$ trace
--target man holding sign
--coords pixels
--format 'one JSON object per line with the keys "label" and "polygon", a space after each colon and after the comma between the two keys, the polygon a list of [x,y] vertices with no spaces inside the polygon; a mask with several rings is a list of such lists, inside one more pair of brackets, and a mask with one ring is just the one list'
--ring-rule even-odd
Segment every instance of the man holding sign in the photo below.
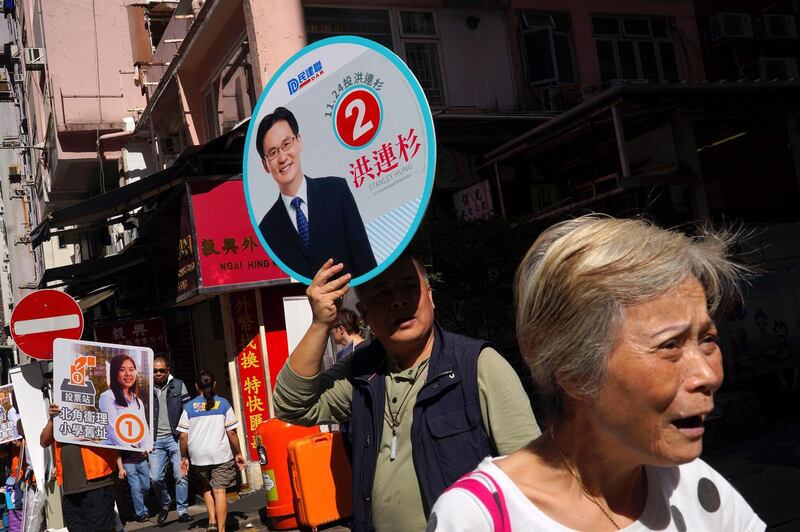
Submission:
{"label": "man holding sign", "polygon": [[504,455],[523,447],[540,433],[519,378],[505,359],[487,343],[446,332],[435,323],[432,292],[423,268],[410,254],[404,254],[381,275],[356,289],[359,297],[358,309],[374,333],[375,341],[321,373],[322,358],[331,328],[338,316],[337,302],[348,290],[349,275],[339,276],[343,265],[327,261],[314,278],[307,292],[313,315],[312,324],[279,373],[274,398],[278,418],[303,425],[350,422],[353,453],[353,530],[405,531],[426,529],[426,517],[436,499],[447,487],[489,455]]}
{"label": "man holding sign", "polygon": [[310,278],[329,256],[344,264],[344,271],[356,277],[365,274],[377,266],[375,258],[359,211],[346,180],[338,177],[308,178],[302,173],[300,153],[304,147],[296,117],[285,107],[277,107],[274,112],[263,118],[258,127],[256,138],[257,150],[265,171],[272,176],[280,191],[276,202],[259,223],[259,228],[269,246],[281,261],[298,274]]}
{"label": "man holding sign", "polygon": [[113,474],[120,464],[118,450],[55,442],[53,420],[61,414],[61,410],[55,403],[49,407],[49,419],[40,436],[40,445],[44,448],[54,445],[54,454],[57,483],[62,489],[62,510],[65,524],[69,530],[82,531],[114,531],[115,525]]}

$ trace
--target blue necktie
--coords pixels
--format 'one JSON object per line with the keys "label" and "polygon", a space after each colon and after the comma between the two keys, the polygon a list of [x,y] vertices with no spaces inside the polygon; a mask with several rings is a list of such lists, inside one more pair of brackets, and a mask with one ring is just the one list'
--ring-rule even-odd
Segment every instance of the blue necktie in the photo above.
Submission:
{"label": "blue necktie", "polygon": [[301,208],[302,199],[299,197],[294,197],[291,202],[292,207],[294,207],[296,215],[297,229],[300,237],[307,251],[310,247],[310,241],[308,221]]}

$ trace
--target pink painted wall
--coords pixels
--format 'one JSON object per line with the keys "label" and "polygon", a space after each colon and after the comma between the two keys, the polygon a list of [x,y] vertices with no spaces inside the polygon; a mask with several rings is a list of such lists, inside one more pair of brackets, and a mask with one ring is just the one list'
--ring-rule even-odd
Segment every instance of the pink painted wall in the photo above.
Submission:
{"label": "pink painted wall", "polygon": [[[71,128],[96,128],[99,124],[108,129],[122,129],[123,118],[134,115],[127,109],[144,107],[145,100],[139,87],[135,86],[132,71],[132,53],[126,8],[122,2],[98,0],[42,0],[44,34],[46,39],[48,68],[52,83],[54,103],[54,117],[59,131]],[[78,95],[82,98],[67,98],[66,95]]]}
{"label": "pink painted wall", "polygon": [[569,13],[571,22],[578,80],[581,85],[599,86],[601,82],[598,60],[592,32],[591,16],[599,14],[636,15],[671,17],[678,31],[680,42],[675,42],[680,78],[695,81],[704,80],[704,71],[700,49],[700,41],[694,15],[694,0],[513,0],[508,16],[509,37],[512,43],[512,52],[518,84],[521,88],[523,81],[523,69],[520,57],[520,46],[518,32],[519,15],[522,11]]}
{"label": "pink painted wall", "polygon": [[[212,10],[193,40],[178,69],[177,76],[183,89],[185,109],[158,106],[152,118],[156,124],[177,112],[186,112],[181,119],[188,131],[188,138],[201,144],[209,141],[204,102],[204,97],[212,83],[221,75],[226,59],[236,50],[245,38],[249,41],[249,60],[252,66],[257,97],[271,76],[283,62],[305,45],[305,29],[300,0],[216,0]],[[156,54],[157,60],[163,62],[172,60],[168,49],[159,45]]]}
{"label": "pink painted wall", "polygon": [[256,87],[259,94],[271,77],[284,62],[306,44],[306,32],[301,0],[244,0],[244,11]]}
{"label": "pink painted wall", "polygon": [[242,7],[242,0],[216,0],[216,5],[200,31],[194,37],[190,48],[178,70],[178,77],[183,88],[190,115],[188,122],[194,127],[198,143],[205,143],[209,141],[204,105],[204,97],[210,86],[222,73],[226,59],[235,51],[246,37],[244,17]]}

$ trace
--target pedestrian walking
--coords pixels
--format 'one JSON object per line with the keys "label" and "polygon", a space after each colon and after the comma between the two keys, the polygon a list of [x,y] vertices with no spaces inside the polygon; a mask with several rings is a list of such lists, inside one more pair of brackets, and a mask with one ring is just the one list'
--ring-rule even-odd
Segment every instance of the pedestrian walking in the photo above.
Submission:
{"label": "pedestrian walking", "polygon": [[158,525],[164,523],[168,515],[172,500],[165,484],[166,466],[170,463],[175,481],[175,498],[178,520],[185,523],[193,520],[188,513],[188,478],[181,473],[181,458],[178,440],[180,434],[177,429],[184,405],[191,399],[184,382],[172,376],[170,365],[164,356],[156,356],[153,363],[154,380],[153,393],[153,413],[155,424],[155,436],[153,449],[149,456],[150,478],[155,492],[159,499],[161,508],[157,518]]}
{"label": "pedestrian walking", "polygon": [[515,371],[502,356],[485,341],[471,339],[445,331],[435,322],[433,297],[424,268],[416,259],[406,252],[382,274],[356,289],[357,307],[376,338],[321,374],[321,365],[330,330],[338,317],[337,301],[347,292],[350,275],[339,276],[343,266],[330,260],[317,273],[307,291],[313,317],[311,325],[278,376],[274,399],[278,418],[303,425],[350,422],[353,458],[353,530],[424,531],[431,506],[447,486],[475,467],[487,455],[504,455],[519,449],[540,434],[528,398]]}
{"label": "pedestrian walking", "polygon": [[146,454],[140,452],[122,451],[121,455],[123,467],[119,470],[120,479],[126,479],[129,486],[136,516],[137,522],[149,522],[149,513],[145,503],[145,499],[151,485],[150,479],[149,466]]}
{"label": "pedestrian walking", "polygon": [[216,394],[215,386],[216,382],[212,373],[205,370],[200,373],[196,385],[198,396],[185,405],[177,429],[181,433],[179,442],[182,457],[181,474],[187,476],[190,465],[204,482],[203,495],[209,517],[208,532],[224,532],[227,513],[226,489],[234,485],[237,469],[243,469],[245,464],[236,430],[238,421],[228,400]]}
{"label": "pedestrian walking", "polygon": [[341,348],[336,355],[336,362],[348,356],[364,342],[359,330],[359,319],[357,313],[347,308],[340,308],[337,313],[337,317],[331,329],[331,334],[335,343]]}

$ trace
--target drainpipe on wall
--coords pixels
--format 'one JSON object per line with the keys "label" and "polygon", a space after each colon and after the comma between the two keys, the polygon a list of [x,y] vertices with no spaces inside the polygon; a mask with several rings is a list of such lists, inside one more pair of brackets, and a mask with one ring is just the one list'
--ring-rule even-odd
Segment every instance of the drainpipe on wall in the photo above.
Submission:
{"label": "drainpipe on wall", "polygon": [[[132,136],[134,133],[134,129],[124,131],[105,134],[98,137],[96,145],[97,156],[101,166],[101,180],[104,180],[102,171],[105,161],[104,151],[102,146],[103,142],[107,140]],[[105,193],[105,183],[101,182],[101,190]]]}

